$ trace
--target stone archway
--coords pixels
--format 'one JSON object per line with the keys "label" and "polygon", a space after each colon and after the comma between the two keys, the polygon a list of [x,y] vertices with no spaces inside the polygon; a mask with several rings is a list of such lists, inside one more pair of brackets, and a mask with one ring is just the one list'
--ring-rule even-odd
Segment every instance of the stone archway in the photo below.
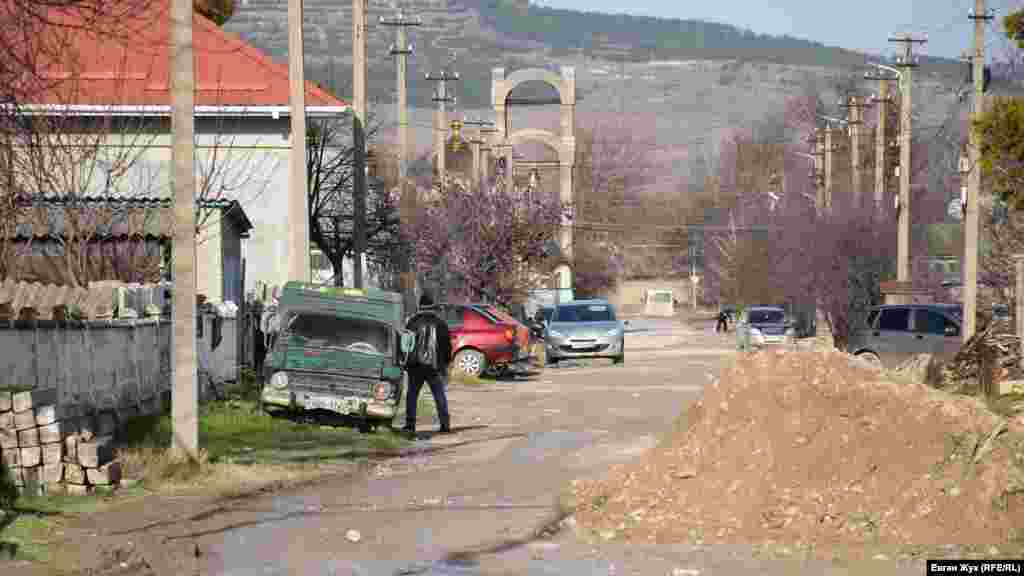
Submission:
{"label": "stone archway", "polygon": [[[535,140],[543,142],[558,152],[560,184],[560,200],[571,208],[573,199],[573,171],[575,160],[575,112],[576,96],[574,67],[562,67],[559,75],[549,70],[534,68],[518,70],[506,76],[504,68],[493,68],[492,73],[492,99],[495,112],[498,145],[505,151],[507,165],[511,165],[511,147],[517,141]],[[531,81],[542,81],[557,90],[561,106],[560,117],[561,135],[555,135],[546,130],[534,129],[523,129],[512,133],[509,125],[508,96],[517,85]],[[559,235],[559,246],[564,256],[571,261],[572,255],[573,233],[571,215],[567,215]],[[571,270],[566,264],[557,269],[559,291],[569,291],[570,297],[573,284]]]}

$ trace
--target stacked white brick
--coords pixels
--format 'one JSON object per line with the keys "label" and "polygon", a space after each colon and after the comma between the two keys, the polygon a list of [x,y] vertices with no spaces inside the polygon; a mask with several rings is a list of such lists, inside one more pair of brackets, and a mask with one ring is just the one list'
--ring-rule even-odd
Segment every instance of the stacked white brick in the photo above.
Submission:
{"label": "stacked white brick", "polygon": [[120,464],[114,461],[114,435],[116,428],[116,420],[112,412],[104,412],[96,416],[82,414],[76,408],[58,404],[56,390],[35,390],[22,392],[0,391],[0,456],[6,464],[14,482],[23,493],[34,494],[65,491],[72,494],[86,494],[96,486],[115,486],[120,483],[121,471]]}

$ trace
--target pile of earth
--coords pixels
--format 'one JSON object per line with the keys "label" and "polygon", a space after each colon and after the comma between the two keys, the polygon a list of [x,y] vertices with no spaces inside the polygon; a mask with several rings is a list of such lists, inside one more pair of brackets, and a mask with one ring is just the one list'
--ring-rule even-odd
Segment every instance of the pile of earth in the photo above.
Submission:
{"label": "pile of earth", "polygon": [[939,546],[950,544],[981,546],[1016,542],[1024,533],[1024,435],[1017,423],[1006,421],[976,399],[954,395],[919,384],[890,382],[882,372],[838,351],[777,351],[740,355],[706,389],[701,399],[686,411],[663,441],[639,460],[616,467],[604,478],[572,483],[576,527],[591,537],[641,543],[789,543],[821,549],[847,545]]}

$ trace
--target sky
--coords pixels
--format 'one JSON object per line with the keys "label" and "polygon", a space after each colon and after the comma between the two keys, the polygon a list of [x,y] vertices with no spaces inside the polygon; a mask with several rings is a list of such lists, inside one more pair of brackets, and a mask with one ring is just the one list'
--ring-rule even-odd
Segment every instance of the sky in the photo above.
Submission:
{"label": "sky", "polygon": [[[918,53],[934,56],[957,58],[972,45],[973,23],[968,17],[975,5],[975,0],[862,0],[842,2],[834,0],[717,0],[706,2],[671,0],[577,0],[531,0],[532,4],[561,8],[599,12],[622,13],[670,18],[710,20],[749,29],[757,33],[784,34],[850,49],[886,55],[891,54],[895,46],[887,41],[890,34],[905,32],[925,35],[929,40]],[[1024,0],[988,0],[988,7],[995,10],[996,20],[991,21],[986,33],[989,52],[1001,50],[1001,26],[998,20],[1016,7],[1024,6]]]}

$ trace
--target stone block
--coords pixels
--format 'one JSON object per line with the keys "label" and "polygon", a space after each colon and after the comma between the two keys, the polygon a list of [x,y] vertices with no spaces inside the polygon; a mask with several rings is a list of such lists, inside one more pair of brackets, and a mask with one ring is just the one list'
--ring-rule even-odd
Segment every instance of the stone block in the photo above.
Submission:
{"label": "stone block", "polygon": [[10,429],[14,429],[14,413],[10,411],[5,412],[0,412],[0,428],[5,430]]}
{"label": "stone block", "polygon": [[106,486],[119,484],[121,479],[121,467],[120,462],[113,461],[98,468],[87,468],[86,473],[89,484],[99,486]]}
{"label": "stone block", "polygon": [[80,464],[88,468],[97,468],[113,460],[114,446],[113,437],[108,435],[98,437],[88,442],[80,442],[78,446],[78,460]]}
{"label": "stone block", "polygon": [[42,463],[42,451],[40,446],[34,446],[32,447],[25,447],[19,448],[20,454],[19,458],[22,466],[25,467],[36,467]]}
{"label": "stone block", "polygon": [[20,451],[17,449],[8,449],[0,451],[0,457],[8,468],[20,466]]}
{"label": "stone block", "polygon": [[9,429],[0,429],[0,449],[14,449],[18,448],[17,434],[15,430]]}
{"label": "stone block", "polygon": [[61,462],[63,453],[63,443],[59,441],[58,442],[41,445],[42,458],[43,464],[57,464]]}
{"label": "stone block", "polygon": [[88,485],[80,484],[65,484],[65,490],[68,495],[81,496],[90,495],[93,491],[93,487]]}
{"label": "stone block", "polygon": [[62,438],[66,436],[63,432],[62,422],[53,422],[53,423],[42,425],[37,428],[38,432],[39,442],[42,444],[47,444],[56,442],[60,442]]}
{"label": "stone block", "polygon": [[37,425],[41,426],[68,419],[74,418],[79,415],[79,411],[77,407],[73,405],[47,405],[35,408],[35,416]]}
{"label": "stone block", "polygon": [[22,412],[42,406],[54,404],[58,404],[58,391],[55,387],[50,389],[26,391],[13,394],[12,403],[14,412]]}
{"label": "stone block", "polygon": [[79,442],[79,437],[76,435],[68,435],[63,441],[64,446],[63,457],[63,462],[73,463],[77,463],[78,457],[77,447]]}
{"label": "stone block", "polygon": [[59,462],[55,464],[44,464],[42,467],[42,480],[44,484],[56,484],[62,482],[64,477],[64,464]]}
{"label": "stone block", "polygon": [[18,430],[22,430],[37,427],[35,415],[33,410],[29,409],[28,411],[14,412],[14,427]]}
{"label": "stone block", "polygon": [[28,447],[37,446],[40,444],[39,437],[39,428],[31,428],[24,430],[18,430],[18,443],[20,447]]}
{"label": "stone block", "polygon": [[12,410],[13,402],[13,393],[8,390],[0,390],[0,412],[4,412]]}
{"label": "stone block", "polygon": [[64,481],[69,484],[87,484],[87,479],[85,470],[81,465],[70,463],[64,463]]}

